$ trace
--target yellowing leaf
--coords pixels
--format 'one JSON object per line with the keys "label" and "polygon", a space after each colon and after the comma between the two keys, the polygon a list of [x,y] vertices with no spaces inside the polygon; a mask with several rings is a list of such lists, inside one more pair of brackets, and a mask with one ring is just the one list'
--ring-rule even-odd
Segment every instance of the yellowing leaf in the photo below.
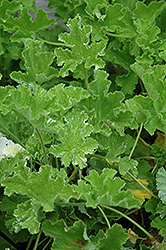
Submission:
{"label": "yellowing leaf", "polygon": [[129,228],[127,233],[129,237],[129,240],[133,243],[131,244],[135,244],[138,238],[139,238],[137,234],[136,234]]}
{"label": "yellowing leaf", "polygon": [[162,147],[163,148],[164,148],[165,140],[165,135],[163,133],[159,132],[157,132],[158,137],[157,138],[155,141],[155,142],[157,145]]}
{"label": "yellowing leaf", "polygon": [[[126,188],[132,191],[135,197],[137,198],[143,203],[145,199],[151,199],[152,195],[151,197],[151,194],[150,194],[137,183],[130,183],[126,185]],[[148,187],[148,183],[146,179],[142,179],[142,181],[139,177],[138,180],[138,181],[142,183],[145,187]]]}

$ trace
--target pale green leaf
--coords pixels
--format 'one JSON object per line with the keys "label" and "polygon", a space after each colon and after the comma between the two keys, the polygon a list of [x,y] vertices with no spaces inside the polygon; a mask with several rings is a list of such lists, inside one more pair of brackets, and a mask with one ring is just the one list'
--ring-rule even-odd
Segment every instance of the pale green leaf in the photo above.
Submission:
{"label": "pale green leaf", "polygon": [[44,215],[41,208],[41,204],[37,202],[30,200],[29,200],[17,205],[17,209],[14,210],[14,215],[16,220],[13,224],[14,229],[15,227],[15,232],[17,233],[22,229],[26,228],[31,234],[35,234],[39,232],[40,228],[40,222],[44,217]]}
{"label": "pale green leaf", "polygon": [[[98,246],[97,244],[96,249],[100,250],[104,250],[113,249],[120,250],[122,249],[122,245],[125,243],[128,238],[128,236],[124,231],[121,225],[115,224],[111,227],[111,228],[107,230],[105,235],[106,237],[100,240],[99,241]],[[111,245],[111,249],[110,247]]]}
{"label": "pale green leaf", "polygon": [[86,167],[86,154],[93,153],[96,148],[98,147],[98,143],[94,140],[91,138],[86,138],[93,132],[93,128],[92,125],[91,125],[86,122],[88,118],[88,116],[82,111],[75,109],[72,112],[68,113],[65,117],[65,123],[62,129],[59,133],[57,137],[57,139],[61,143],[54,146],[50,149],[50,153],[54,154],[54,156],[60,157],[62,161],[62,165],[63,163],[67,168],[69,165],[71,161],[74,165],[78,164],[80,168]]}
{"label": "pale green leaf", "polygon": [[[60,73],[62,77],[64,77],[68,75],[70,71],[74,72],[78,65],[82,64],[82,71],[84,71],[83,65],[85,68],[89,68],[93,66],[97,67],[98,68],[103,68],[105,64],[103,60],[98,57],[104,55],[105,44],[102,41],[97,43],[93,43],[89,45],[90,39],[89,37],[91,33],[91,26],[87,25],[83,27],[81,25],[81,19],[78,15],[74,19],[70,19],[67,24],[68,25],[70,29],[70,34],[66,33],[60,34],[59,39],[66,44],[66,46],[70,47],[70,49],[63,49],[61,48],[55,49],[55,53],[57,57],[57,60],[58,66],[64,66],[60,69]],[[77,33],[77,37],[76,39],[76,35]]]}
{"label": "pale green leaf", "polygon": [[1,204],[1,211],[2,211],[6,212],[5,217],[5,222],[6,228],[11,232],[9,233],[14,233],[14,229],[13,224],[15,221],[16,220],[13,214],[15,209],[17,208],[17,205],[21,203],[26,201],[29,198],[26,196],[18,195],[17,193],[17,195],[13,195],[10,197],[4,196],[2,201]]}
{"label": "pale green leaf", "polygon": [[135,160],[131,159],[127,156],[126,156],[122,158],[121,158],[119,162],[118,161],[119,171],[121,175],[123,175],[127,174],[127,173],[130,169],[131,171],[134,175],[137,175],[138,171],[137,170],[138,162]]}
{"label": "pale green leaf", "polygon": [[68,227],[63,220],[59,220],[54,223],[55,224],[50,223],[48,220],[44,222],[42,226],[42,229],[47,236],[51,236],[54,240],[51,250],[57,250],[62,248],[79,249],[89,249],[87,248],[89,244],[90,243],[86,232],[86,228],[85,224],[81,221],[80,220],[75,222],[72,227]]}
{"label": "pale green leaf", "polygon": [[113,130],[112,129],[112,133],[110,136],[106,136],[98,133],[97,134],[93,134],[92,137],[98,142],[100,147],[103,149],[108,151],[106,158],[110,163],[112,163],[116,161],[118,156],[119,156],[123,153],[128,151],[132,146],[134,142],[133,141],[132,137],[131,137],[128,135],[120,136],[119,133]]}
{"label": "pale green leaf", "polygon": [[165,205],[166,203],[166,188],[165,184],[166,180],[166,171],[163,167],[161,168],[160,168],[157,174],[156,178],[157,184],[157,188],[159,192],[159,194],[158,194],[160,199],[162,200]]}
{"label": "pale green leaf", "polygon": [[65,87],[65,85],[63,84],[58,84],[53,88],[48,91],[49,98],[54,98],[55,95],[56,97],[56,102],[60,108],[60,113],[61,111],[62,115],[68,110],[83,99],[85,99],[89,97],[89,95],[88,91],[80,87],[72,87],[74,86]]}
{"label": "pale green leaf", "polygon": [[21,84],[34,84],[36,83],[40,85],[47,81],[48,81],[54,77],[54,76],[58,76],[58,70],[50,66],[53,62],[55,55],[51,52],[44,52],[42,47],[43,43],[38,41],[34,41],[31,39],[26,39],[25,41],[24,39],[25,48],[23,51],[22,55],[25,63],[26,73],[22,73],[21,71],[15,72],[17,71],[13,71],[10,75],[11,78],[17,82]]}
{"label": "pale green leaf", "polygon": [[125,185],[125,181],[122,180],[118,177],[114,177],[116,173],[116,171],[112,169],[104,169],[102,174],[99,177],[99,174],[94,170],[89,171],[89,175],[84,178],[91,184],[86,184],[86,182],[82,180],[78,182],[78,187],[74,187],[75,191],[77,191],[82,200],[86,200],[86,206],[95,208],[98,204],[103,204],[111,206],[117,206],[125,208],[139,207],[140,206],[140,202],[136,199],[134,197],[132,192],[128,190],[129,191],[124,191],[123,189]]}
{"label": "pale green leaf", "polygon": [[48,28],[50,25],[55,24],[56,24],[56,19],[52,18],[53,19],[48,19],[46,14],[43,9],[40,9],[37,11],[35,21],[33,21],[32,22],[31,17],[28,13],[28,11],[26,8],[22,8],[24,9],[21,12],[20,17],[16,17],[14,18],[11,16],[6,20],[5,25],[5,29],[7,29],[9,31],[15,31],[17,28],[17,31],[12,35],[11,40],[14,41],[20,42],[22,39],[23,38],[34,38],[34,35],[36,35],[37,31]]}
{"label": "pale green leaf", "polygon": [[72,191],[72,187],[68,185],[65,185],[65,181],[63,176],[59,176],[55,179],[53,178],[54,174],[53,170],[51,166],[41,166],[38,172],[31,172],[29,168],[26,166],[26,162],[22,160],[22,161],[18,162],[17,167],[14,168],[14,175],[10,177],[4,177],[1,182],[3,187],[5,185],[5,194],[9,196],[14,193],[18,194],[27,195],[29,198],[38,200],[39,203],[43,206],[43,210],[47,212],[54,210],[54,202],[59,196],[66,201],[73,195],[74,198],[77,195]]}

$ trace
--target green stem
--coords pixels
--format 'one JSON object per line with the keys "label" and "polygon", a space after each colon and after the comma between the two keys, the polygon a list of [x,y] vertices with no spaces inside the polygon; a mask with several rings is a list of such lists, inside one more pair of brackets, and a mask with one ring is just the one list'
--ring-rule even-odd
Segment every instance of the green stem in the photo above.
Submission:
{"label": "green stem", "polygon": [[106,34],[114,37],[127,38],[131,38],[131,37],[118,34],[112,33],[106,31]]}
{"label": "green stem", "polygon": [[50,238],[50,239],[47,243],[42,250],[45,250],[52,240],[52,238]]}
{"label": "green stem", "polygon": [[140,137],[139,140],[140,138],[140,140],[145,146],[150,148],[150,145],[147,143]]}
{"label": "green stem", "polygon": [[88,82],[87,71],[85,67],[85,63],[83,63],[84,72],[85,78],[85,84],[88,91],[89,92],[90,92]]}
{"label": "green stem", "polygon": [[136,147],[136,146],[141,134],[143,126],[143,124],[142,122],[137,136],[134,144],[129,156],[129,159],[131,159],[131,157]]}
{"label": "green stem", "polygon": [[1,231],[0,232],[0,237],[1,237],[10,244],[11,244],[12,247],[18,250],[20,250],[22,249],[18,246],[17,246],[15,242],[14,242],[7,236]]}
{"label": "green stem", "polygon": [[159,199],[159,197],[155,195],[147,188],[136,178],[129,172],[127,174],[131,176],[138,184],[142,187],[152,196],[157,199]]}
{"label": "green stem", "polygon": [[44,157],[45,164],[47,164],[47,158],[45,149],[43,140],[37,128],[37,127],[34,126],[35,129],[38,135],[42,146]]}
{"label": "green stem", "polygon": [[24,143],[23,145],[22,142],[12,133],[4,126],[0,123],[0,125],[12,138],[13,136],[13,139],[19,143],[24,149],[25,147]]}
{"label": "green stem", "polygon": [[76,203],[62,202],[57,202],[59,203],[55,203],[55,205],[59,205],[59,206],[63,205],[64,206],[86,206],[86,203]]}
{"label": "green stem", "polygon": [[38,242],[39,242],[42,231],[40,229],[40,231],[37,236],[37,237],[34,248],[32,249],[35,250],[36,250],[38,246]]}
{"label": "green stem", "polygon": [[34,235],[32,235],[28,243],[26,250],[30,250],[29,249],[34,238]]}
{"label": "green stem", "polygon": [[62,46],[71,48],[73,46],[65,44],[61,43],[57,43],[45,40],[39,37],[37,37],[37,39],[45,43],[50,44],[56,46]]}
{"label": "green stem", "polygon": [[105,208],[110,210],[114,212],[119,214],[131,222],[143,232],[152,240],[155,238],[150,234],[141,226],[136,222],[126,215],[122,213],[114,208],[101,204],[99,204],[100,206],[105,207]]}
{"label": "green stem", "polygon": [[154,160],[155,162],[156,158],[155,157],[149,156],[145,156],[141,157],[137,157],[133,159],[141,159]]}
{"label": "green stem", "polygon": [[75,174],[78,172],[79,166],[78,167],[77,166],[71,175],[68,180],[68,182],[70,182]]}
{"label": "green stem", "polygon": [[109,229],[110,228],[111,228],[109,221],[106,215],[100,206],[98,206],[99,209],[103,215],[107,223]]}

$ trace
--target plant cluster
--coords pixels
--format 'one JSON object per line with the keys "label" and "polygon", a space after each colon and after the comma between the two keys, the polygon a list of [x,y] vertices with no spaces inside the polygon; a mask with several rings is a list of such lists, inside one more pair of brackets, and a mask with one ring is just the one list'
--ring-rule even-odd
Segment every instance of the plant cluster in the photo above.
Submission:
{"label": "plant cluster", "polygon": [[166,153],[165,135],[166,131],[166,65],[166,1],[132,0],[49,0],[48,8],[55,8],[55,18],[48,19],[46,11],[38,8],[33,21],[28,11],[35,12],[35,0],[0,0],[0,76],[1,80],[0,93],[0,240],[0,249],[52,250],[65,249],[99,250],[140,249],[144,250],[157,249],[166,249],[166,171],[165,167]]}

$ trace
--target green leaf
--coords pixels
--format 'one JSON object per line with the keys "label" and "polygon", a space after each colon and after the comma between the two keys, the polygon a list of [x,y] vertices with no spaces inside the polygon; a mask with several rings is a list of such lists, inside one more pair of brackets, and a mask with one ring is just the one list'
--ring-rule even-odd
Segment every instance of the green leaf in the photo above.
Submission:
{"label": "green leaf", "polygon": [[76,221],[73,225],[72,227],[67,227],[63,220],[56,221],[54,224],[50,223],[48,220],[44,222],[42,226],[42,229],[47,236],[50,236],[55,239],[54,240],[51,250],[57,250],[62,248],[79,249],[88,249],[89,241],[88,236],[87,238],[86,228],[85,224],[81,221]]}
{"label": "green leaf", "polygon": [[134,89],[135,89],[135,85],[137,84],[138,79],[136,75],[137,74],[132,73],[134,72],[130,72],[126,75],[118,76],[116,79],[116,83],[117,85],[122,87],[121,90],[125,95],[128,94],[132,94]]}
{"label": "green leaf", "polygon": [[53,19],[48,19],[46,14],[43,9],[38,9],[38,12],[37,10],[35,21],[31,21],[31,17],[28,13],[28,11],[26,8],[22,8],[24,9],[22,10],[19,18],[15,17],[14,19],[11,15],[6,21],[5,24],[5,29],[9,31],[13,31],[18,30],[12,35],[11,40],[12,41],[19,42],[23,39],[21,38],[34,38],[34,37],[39,30],[48,28],[50,25],[55,24],[56,24],[56,19],[52,18]]}
{"label": "green leaf", "polygon": [[2,211],[6,212],[5,217],[5,223],[6,227],[9,231],[10,233],[14,233],[15,227],[12,225],[15,223],[16,219],[14,215],[13,216],[14,211],[17,207],[17,205],[21,203],[26,201],[29,198],[26,196],[18,195],[17,193],[17,195],[13,195],[9,197],[5,196],[4,196],[2,201],[1,204],[1,211]]}
{"label": "green leaf", "polygon": [[[66,46],[70,47],[70,51],[67,47],[67,49],[63,49],[61,48],[55,49],[55,53],[57,57],[57,60],[58,66],[64,66],[60,69],[60,73],[62,77],[68,76],[70,70],[72,73],[77,67],[78,65],[82,64],[82,71],[84,70],[83,65],[87,68],[94,66],[98,68],[103,68],[105,64],[103,60],[98,57],[104,55],[105,44],[102,41],[97,43],[93,43],[89,45],[90,40],[89,37],[91,33],[91,27],[88,25],[81,27],[81,19],[78,15],[74,19],[70,19],[67,24],[71,30],[70,34],[66,33],[60,34],[59,38]],[[77,39],[75,38],[75,34],[77,34]]]}
{"label": "green leaf", "polygon": [[15,165],[18,161],[19,160],[19,156],[17,154],[16,156],[9,159],[5,158],[1,159],[0,164],[0,181],[1,183],[1,179],[4,175],[11,174]]}
{"label": "green leaf", "polygon": [[99,241],[98,246],[97,244],[96,249],[101,250],[108,250],[110,247],[110,243],[112,249],[120,250],[122,249],[122,245],[125,243],[128,238],[128,236],[124,231],[121,225],[115,224],[111,227],[111,228],[107,230],[105,235],[106,237],[100,240]]}
{"label": "green leaf", "polygon": [[136,160],[131,159],[127,156],[126,156],[122,158],[121,158],[119,162],[118,161],[119,171],[121,175],[123,175],[127,174],[128,171],[131,170],[131,172],[135,175],[139,174],[138,173],[137,169],[138,163]]}
{"label": "green leaf", "polygon": [[37,83],[39,85],[43,84],[44,82],[48,81],[54,77],[54,76],[58,76],[58,70],[50,66],[53,63],[55,55],[51,52],[43,52],[43,43],[38,41],[34,41],[31,39],[26,39],[25,41],[24,39],[25,48],[23,51],[22,55],[25,62],[26,73],[22,73],[21,71],[15,72],[17,71],[13,71],[10,75],[11,79],[12,79],[21,84],[33,84]]}
{"label": "green leaf", "polygon": [[1,0],[0,11],[0,16],[1,22],[5,22],[3,21],[6,20],[9,16],[9,14],[12,14],[18,11],[22,8],[21,4],[15,1],[10,2],[7,0],[3,0],[2,2]]}
{"label": "green leaf", "polygon": [[151,222],[151,226],[158,229],[159,230],[159,234],[163,237],[165,238],[166,236],[166,225],[165,227],[166,223],[166,217],[163,219],[162,220],[159,216],[157,217]]}
{"label": "green leaf", "polygon": [[78,164],[80,168],[84,168],[86,165],[86,160],[87,160],[85,156],[86,154],[93,153],[96,148],[98,147],[98,143],[94,140],[91,138],[85,138],[87,137],[93,132],[93,128],[92,125],[91,125],[86,122],[88,118],[88,116],[82,111],[75,109],[72,112],[68,113],[65,117],[65,123],[62,129],[57,137],[57,140],[60,141],[60,144],[51,147],[50,151],[54,156],[62,158],[61,159],[63,164],[67,167],[68,167],[71,161],[74,165]]}
{"label": "green leaf", "polygon": [[153,134],[156,129],[158,129],[164,132],[164,128],[165,122],[162,121],[165,119],[165,112],[163,108],[165,104],[165,95],[166,91],[165,82],[165,75],[166,69],[165,65],[156,65],[152,67],[151,67],[146,63],[134,63],[131,67],[139,76],[142,80],[145,87],[148,93],[148,94],[153,101],[151,108],[147,111],[150,111],[150,118],[146,126],[147,129],[150,134]]}
{"label": "green leaf", "polygon": [[156,179],[157,183],[157,188],[159,192],[158,197],[159,195],[159,198],[164,202],[162,203],[166,204],[166,189],[165,185],[166,179],[166,171],[162,166],[162,169],[161,167],[157,173]]}
{"label": "green leaf", "polygon": [[61,199],[68,200],[71,196],[75,197],[76,195],[72,190],[71,186],[65,184],[64,176],[58,176],[55,181],[53,177],[54,173],[51,166],[41,166],[41,167],[38,172],[31,172],[29,168],[26,166],[26,162],[22,160],[22,161],[18,162],[17,167],[14,168],[14,175],[10,177],[4,177],[1,182],[2,186],[5,186],[5,194],[9,196],[13,194],[14,193],[19,194],[26,195],[30,198],[38,200],[39,203],[43,206],[43,210],[47,212],[55,210],[54,209],[54,202],[59,196],[60,194]]}
{"label": "green leaf", "polygon": [[78,87],[72,87],[74,86],[65,87],[65,85],[63,84],[59,84],[52,88],[48,91],[49,98],[54,98],[55,95],[56,97],[56,102],[60,108],[60,112],[61,112],[63,116],[66,112],[68,110],[83,99],[85,99],[89,97],[89,95],[88,91],[83,89],[84,88]]}
{"label": "green leaf", "polygon": [[102,135],[101,133],[93,134],[92,137],[98,142],[100,147],[106,151],[107,149],[108,151],[106,158],[110,163],[112,163],[116,161],[118,156],[125,152],[127,153],[134,143],[132,137],[131,137],[128,135],[121,136],[114,130],[112,130],[112,134],[109,136]]}
{"label": "green leaf", "polygon": [[26,201],[24,203],[18,204],[17,209],[15,209],[14,214],[16,220],[13,224],[16,233],[22,229],[27,228],[28,230],[31,234],[35,234],[39,232],[40,228],[40,222],[44,217],[44,215],[41,209],[41,204],[37,202],[30,200]]}
{"label": "green leaf", "polygon": [[107,6],[108,2],[107,0],[94,0],[96,1],[92,0],[83,0],[86,2],[87,6],[85,9],[85,10],[91,17],[92,19],[94,14],[99,18],[101,18],[102,17],[100,9],[101,9]]}
{"label": "green leaf", "polygon": [[142,19],[140,18],[148,20],[151,22],[153,22],[156,18],[162,11],[165,7],[166,9],[166,5],[165,1],[161,1],[157,2],[153,1],[147,6],[147,5],[139,1],[136,3],[136,7],[133,13],[135,19]]}
{"label": "green leaf", "polygon": [[118,177],[114,177],[116,173],[116,170],[110,169],[104,169],[102,174],[99,177],[99,174],[94,170],[89,171],[89,175],[84,178],[91,184],[91,186],[85,182],[86,181],[80,180],[78,183],[78,187],[74,187],[75,191],[77,191],[82,200],[86,200],[86,206],[95,208],[98,204],[103,204],[111,206],[117,206],[125,208],[139,207],[140,206],[140,202],[136,199],[134,197],[132,192],[128,190],[128,191],[121,190],[123,189],[125,185],[125,181],[122,180]]}

